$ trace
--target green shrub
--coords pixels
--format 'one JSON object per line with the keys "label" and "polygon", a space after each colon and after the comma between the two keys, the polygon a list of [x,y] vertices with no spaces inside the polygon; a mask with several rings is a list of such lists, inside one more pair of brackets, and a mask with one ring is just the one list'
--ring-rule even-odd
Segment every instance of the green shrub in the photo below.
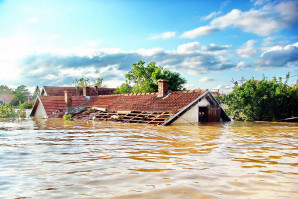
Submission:
{"label": "green shrub", "polygon": [[72,115],[70,114],[66,115],[65,116],[64,114],[63,119],[69,121],[73,121]]}
{"label": "green shrub", "polygon": [[16,113],[14,108],[12,106],[8,106],[0,105],[0,118],[4,118],[17,117],[17,113]]}
{"label": "green shrub", "polygon": [[273,121],[290,117],[297,116],[298,110],[298,86],[296,85],[291,86],[287,85],[287,81],[283,82],[281,78],[278,81],[275,77],[271,80],[267,80],[265,77],[259,81],[254,81],[254,79],[247,80],[245,84],[239,85],[236,81],[232,92],[225,97],[224,103],[228,105],[229,108],[227,112],[232,118],[236,120],[265,121]]}

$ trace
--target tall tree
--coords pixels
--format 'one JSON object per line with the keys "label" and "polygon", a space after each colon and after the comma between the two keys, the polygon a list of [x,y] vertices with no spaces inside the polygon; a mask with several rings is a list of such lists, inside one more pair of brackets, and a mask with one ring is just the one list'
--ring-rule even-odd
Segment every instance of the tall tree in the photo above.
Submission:
{"label": "tall tree", "polygon": [[21,85],[17,87],[14,92],[14,97],[11,102],[12,105],[17,106],[22,103],[27,99],[30,94],[28,90],[25,85]]}
{"label": "tall tree", "polygon": [[[132,64],[132,69],[124,76],[128,79],[126,84],[132,84],[132,88],[130,91],[133,93],[156,92],[158,89],[158,80],[160,79],[164,79],[169,80],[169,90],[175,91],[184,89],[182,85],[186,83],[186,80],[180,76],[180,73],[174,72],[172,72],[160,66],[157,66],[155,62],[151,62],[146,67],[144,61],[140,61],[137,63]],[[123,93],[119,88],[116,92],[117,93]],[[127,85],[123,85],[123,87],[126,86],[127,88]]]}

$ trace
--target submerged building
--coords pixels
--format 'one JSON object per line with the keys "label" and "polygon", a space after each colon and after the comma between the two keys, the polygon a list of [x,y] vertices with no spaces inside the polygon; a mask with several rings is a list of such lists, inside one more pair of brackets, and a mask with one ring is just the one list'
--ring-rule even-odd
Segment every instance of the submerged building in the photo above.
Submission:
{"label": "submerged building", "polygon": [[[53,92],[64,94],[63,96],[49,96],[49,91],[46,86],[43,93],[48,95],[42,95],[37,97],[35,104],[30,115],[34,117],[43,118],[61,117],[66,113],[71,113],[75,119],[82,119],[104,121],[115,121],[131,123],[140,123],[162,125],[179,124],[205,122],[210,122],[231,121],[218,102],[213,96],[211,92],[207,90],[194,90],[176,91],[172,92],[168,90],[168,80],[160,80],[158,83],[158,92],[154,93],[115,94],[92,95],[91,90],[94,89],[88,87],[82,88],[82,95],[78,95],[78,91],[74,92],[74,89],[69,87],[61,87]],[[52,90],[56,90],[53,86]]]}

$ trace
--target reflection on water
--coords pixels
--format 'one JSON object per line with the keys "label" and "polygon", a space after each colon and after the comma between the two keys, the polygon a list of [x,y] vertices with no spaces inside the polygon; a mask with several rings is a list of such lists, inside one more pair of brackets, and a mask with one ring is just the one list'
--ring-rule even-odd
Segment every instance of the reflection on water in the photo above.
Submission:
{"label": "reflection on water", "polygon": [[287,123],[230,123],[194,126],[185,126],[163,127],[106,122],[98,123],[88,123],[84,121],[66,122],[60,119],[38,120],[29,119],[20,121],[0,120],[0,198],[115,198],[242,198],[298,198],[297,181],[298,125]]}

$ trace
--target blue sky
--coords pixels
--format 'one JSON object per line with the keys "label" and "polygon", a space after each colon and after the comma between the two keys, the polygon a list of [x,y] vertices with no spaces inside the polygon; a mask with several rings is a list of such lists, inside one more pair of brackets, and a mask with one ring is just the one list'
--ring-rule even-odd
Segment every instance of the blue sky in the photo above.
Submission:
{"label": "blue sky", "polygon": [[36,1],[0,0],[0,85],[16,86],[22,84],[30,87],[48,85],[59,86],[72,85],[74,80],[81,77],[91,78],[102,77],[107,87],[117,87],[126,80],[124,76],[130,69],[132,64],[141,60],[148,62],[154,61],[158,64],[173,71],[179,72],[187,80],[186,89],[219,89],[223,92],[228,90],[232,87],[231,79],[238,80],[243,77],[247,79],[254,77],[259,80],[264,74],[267,78],[283,76],[291,72],[290,84],[295,83],[298,76],[298,2],[293,0],[277,1],[260,0],[236,1],[141,1],[137,0],[117,1],[110,0],[102,1],[88,0],[54,1],[40,0]]}

